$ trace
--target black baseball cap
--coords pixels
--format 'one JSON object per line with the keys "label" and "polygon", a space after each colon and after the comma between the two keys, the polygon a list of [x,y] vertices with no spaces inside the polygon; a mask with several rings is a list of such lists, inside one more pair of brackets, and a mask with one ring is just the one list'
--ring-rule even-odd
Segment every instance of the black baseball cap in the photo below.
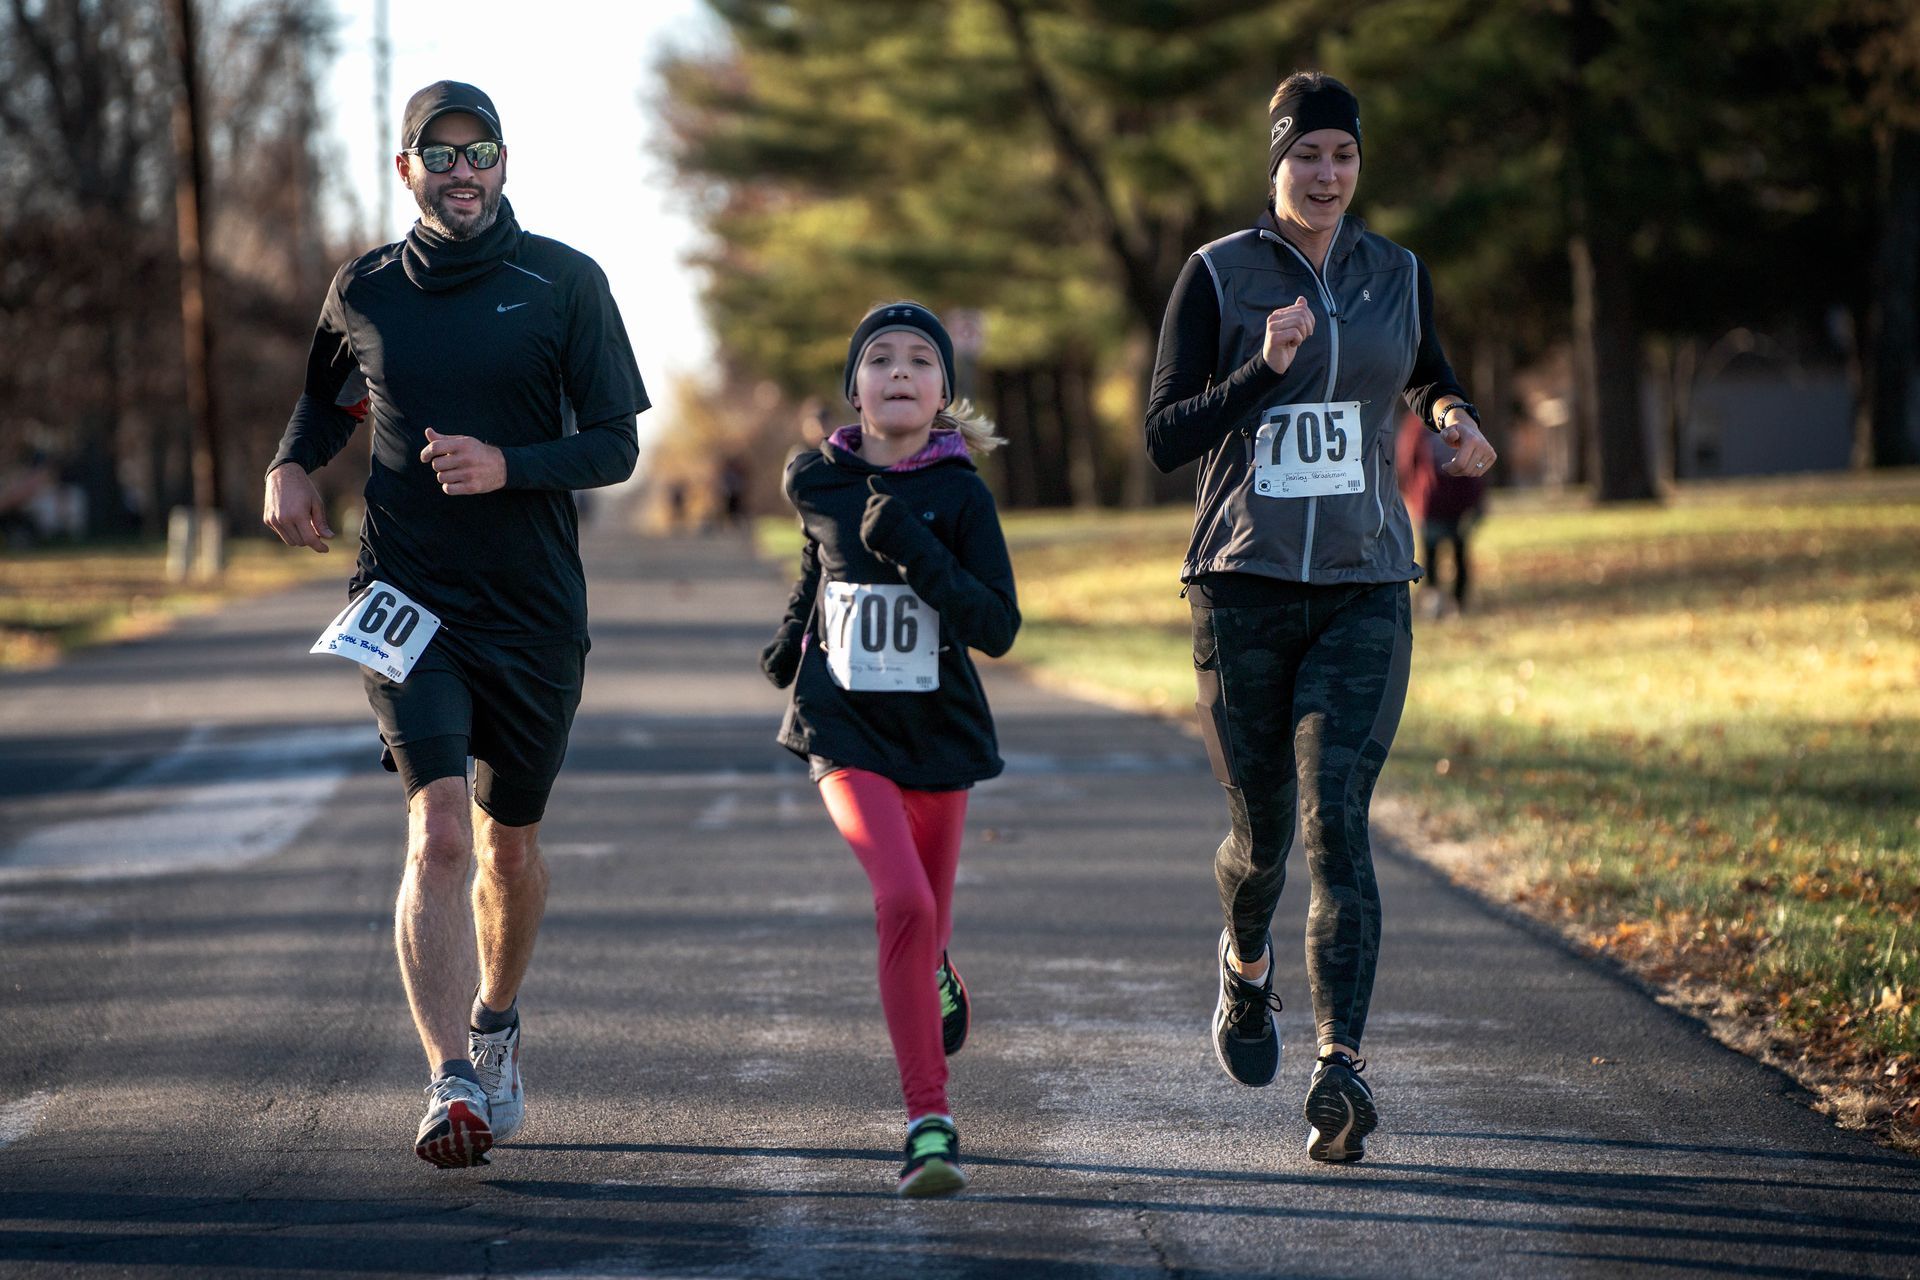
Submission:
{"label": "black baseball cap", "polygon": [[417,147],[427,124],[446,114],[462,113],[474,116],[490,129],[494,140],[504,141],[498,114],[490,97],[474,85],[442,79],[421,89],[409,99],[404,115],[401,146],[403,150]]}

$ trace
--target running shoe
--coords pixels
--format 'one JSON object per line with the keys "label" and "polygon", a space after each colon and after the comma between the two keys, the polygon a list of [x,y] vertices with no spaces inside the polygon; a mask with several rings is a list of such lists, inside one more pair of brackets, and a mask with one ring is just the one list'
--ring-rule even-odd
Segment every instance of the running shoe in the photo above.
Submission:
{"label": "running shoe", "polygon": [[1366,1066],[1364,1059],[1358,1060],[1338,1051],[1318,1059],[1304,1105],[1304,1114],[1311,1126],[1306,1153],[1314,1160],[1326,1162],[1350,1162],[1362,1159],[1365,1153],[1365,1138],[1379,1123],[1372,1092],[1359,1076]]}
{"label": "running shoe", "polygon": [[486,1093],[480,1086],[456,1076],[440,1076],[427,1087],[428,1108],[417,1133],[415,1151],[420,1158],[442,1168],[464,1168],[490,1163],[487,1154],[493,1142]]}
{"label": "running shoe", "polygon": [[485,1033],[469,1028],[469,1050],[470,1060],[487,1096],[493,1139],[496,1145],[510,1141],[524,1125],[525,1103],[519,1062],[520,1040],[520,1025],[517,1019],[514,1025],[499,1032]]}
{"label": "running shoe", "polygon": [[941,1003],[943,1044],[945,1055],[952,1056],[964,1046],[970,1026],[970,1000],[964,982],[944,952],[936,978]]}
{"label": "running shoe", "polygon": [[929,1118],[910,1129],[905,1148],[905,1163],[898,1182],[898,1194],[904,1197],[930,1197],[951,1195],[965,1187],[968,1179],[959,1162],[957,1130],[945,1119]]}
{"label": "running shoe", "polygon": [[1281,1000],[1272,990],[1273,968],[1270,937],[1268,941],[1269,966],[1261,984],[1250,983],[1237,976],[1228,962],[1230,939],[1228,931],[1223,928],[1218,945],[1220,988],[1212,1025],[1212,1036],[1217,1058],[1228,1076],[1242,1084],[1256,1088],[1270,1084],[1275,1077],[1281,1056],[1281,1042],[1273,1014],[1282,1008]]}

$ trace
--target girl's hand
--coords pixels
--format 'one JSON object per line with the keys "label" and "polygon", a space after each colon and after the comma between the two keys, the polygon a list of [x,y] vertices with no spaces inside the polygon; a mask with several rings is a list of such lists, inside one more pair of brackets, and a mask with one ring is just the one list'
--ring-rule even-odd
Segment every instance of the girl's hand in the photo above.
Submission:
{"label": "girl's hand", "polygon": [[870,551],[884,555],[887,549],[897,544],[901,521],[911,518],[898,501],[894,499],[877,475],[868,480],[869,497],[864,509],[860,527],[860,540]]}
{"label": "girl's hand", "polygon": [[1298,349],[1315,330],[1316,320],[1304,296],[1299,296],[1292,305],[1269,312],[1261,353],[1262,360],[1278,374],[1286,374]]}
{"label": "girl's hand", "polygon": [[778,636],[763,649],[760,658],[761,669],[774,687],[783,689],[792,684],[797,675],[803,652],[802,642],[798,640],[789,640],[784,633]]}

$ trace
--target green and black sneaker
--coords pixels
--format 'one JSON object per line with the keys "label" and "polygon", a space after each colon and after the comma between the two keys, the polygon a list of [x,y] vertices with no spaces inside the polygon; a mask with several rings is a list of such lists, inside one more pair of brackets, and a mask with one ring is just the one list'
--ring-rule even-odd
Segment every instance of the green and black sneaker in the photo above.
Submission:
{"label": "green and black sneaker", "polygon": [[967,1186],[967,1176],[959,1164],[957,1131],[950,1122],[939,1116],[923,1118],[911,1128],[906,1141],[905,1154],[906,1161],[898,1183],[898,1194],[904,1197],[930,1197],[952,1195]]}
{"label": "green and black sneaker", "polygon": [[962,1048],[967,1038],[970,1026],[970,999],[964,982],[944,952],[936,977],[941,1005],[943,1047],[946,1055],[951,1056]]}

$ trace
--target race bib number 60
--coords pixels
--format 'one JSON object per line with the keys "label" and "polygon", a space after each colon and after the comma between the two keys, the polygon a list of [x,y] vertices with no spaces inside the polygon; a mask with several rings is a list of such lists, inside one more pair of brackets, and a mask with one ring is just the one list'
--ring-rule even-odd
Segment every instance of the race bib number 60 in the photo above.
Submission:
{"label": "race bib number 60", "polygon": [[1361,493],[1367,488],[1361,456],[1360,402],[1279,404],[1265,410],[1255,440],[1255,491],[1264,497],[1289,498]]}
{"label": "race bib number 60", "polygon": [[334,618],[309,651],[336,654],[359,663],[396,682],[403,682],[441,625],[438,617],[394,587],[375,580]]}
{"label": "race bib number 60", "polygon": [[841,688],[856,691],[929,692],[938,689],[939,616],[907,586],[894,584],[859,584],[826,582],[826,620],[825,645],[829,672]]}

